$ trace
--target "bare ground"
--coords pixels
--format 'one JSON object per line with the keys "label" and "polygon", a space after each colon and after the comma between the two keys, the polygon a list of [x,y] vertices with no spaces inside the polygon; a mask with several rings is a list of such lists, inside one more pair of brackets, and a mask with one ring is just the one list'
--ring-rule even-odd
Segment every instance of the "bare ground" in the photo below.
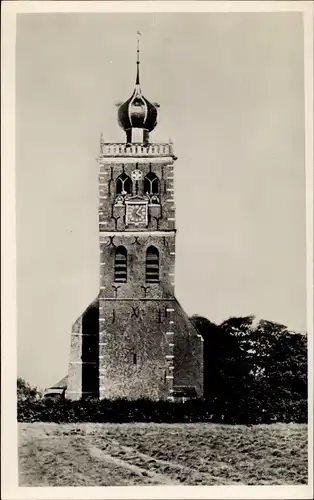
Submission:
{"label": "bare ground", "polygon": [[19,424],[19,474],[21,486],[101,486],[186,484],[187,485],[229,485],[233,484],[254,485],[293,485],[307,483],[307,426],[303,424],[285,424],[259,425],[250,427],[200,423],[193,424],[67,424],[34,423],[30,424]]}

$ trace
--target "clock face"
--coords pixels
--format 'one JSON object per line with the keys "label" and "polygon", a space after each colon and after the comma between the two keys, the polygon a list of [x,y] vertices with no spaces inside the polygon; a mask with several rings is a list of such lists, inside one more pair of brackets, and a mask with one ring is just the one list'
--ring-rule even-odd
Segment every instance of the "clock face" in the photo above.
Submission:
{"label": "clock face", "polygon": [[128,204],[127,207],[127,223],[130,223],[138,225],[146,225],[147,219],[147,205],[145,204]]}
{"label": "clock face", "polygon": [[142,180],[143,178],[143,174],[141,170],[135,169],[137,170],[133,170],[131,174],[132,180],[137,181]]}

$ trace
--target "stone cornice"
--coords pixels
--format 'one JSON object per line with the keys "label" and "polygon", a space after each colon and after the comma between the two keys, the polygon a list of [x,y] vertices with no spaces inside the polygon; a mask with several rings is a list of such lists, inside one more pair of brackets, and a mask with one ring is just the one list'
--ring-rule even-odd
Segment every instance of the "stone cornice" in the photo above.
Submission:
{"label": "stone cornice", "polygon": [[139,164],[152,163],[164,164],[166,166],[170,164],[173,164],[177,157],[169,156],[161,156],[157,157],[153,156],[111,156],[113,157],[105,156],[101,156],[96,158],[96,160],[99,165],[118,164],[126,163],[130,164],[134,164],[139,163]]}
{"label": "stone cornice", "polygon": [[168,231],[103,231],[99,232],[99,237],[118,236],[128,237],[141,236],[155,236],[159,237],[170,236],[175,236],[176,232],[175,230],[170,230]]}

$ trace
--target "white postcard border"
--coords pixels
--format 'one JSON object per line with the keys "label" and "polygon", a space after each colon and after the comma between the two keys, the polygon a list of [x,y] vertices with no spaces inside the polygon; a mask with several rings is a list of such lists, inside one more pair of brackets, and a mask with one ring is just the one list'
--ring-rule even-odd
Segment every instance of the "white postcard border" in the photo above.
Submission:
{"label": "white postcard border", "polygon": [[[98,499],[107,498],[114,499],[183,498],[312,498],[313,490],[313,285],[313,7],[311,2],[252,1],[232,2],[217,1],[145,2],[106,2],[90,1],[10,2],[2,2],[2,45],[1,49],[2,61],[2,184],[1,188],[2,202],[2,331],[2,494],[3,500],[16,499]],[[88,487],[48,488],[18,487],[17,460],[16,385],[17,366],[16,359],[16,274],[15,205],[15,51],[16,17],[17,13],[54,12],[177,12],[303,12],[304,28],[306,153],[306,202],[307,224],[307,317],[309,356],[309,486],[208,486],[191,487],[187,486],[139,487]]]}

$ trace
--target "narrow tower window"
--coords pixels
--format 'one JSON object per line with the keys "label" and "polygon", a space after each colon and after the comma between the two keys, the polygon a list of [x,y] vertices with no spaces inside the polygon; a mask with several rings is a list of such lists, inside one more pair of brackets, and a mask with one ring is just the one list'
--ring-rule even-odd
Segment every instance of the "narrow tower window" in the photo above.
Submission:
{"label": "narrow tower window", "polygon": [[115,282],[126,282],[127,280],[127,251],[125,247],[120,246],[116,248],[115,256],[114,273],[114,278]]}
{"label": "narrow tower window", "polygon": [[137,356],[135,352],[133,355],[133,364],[136,365],[137,363]]}
{"label": "narrow tower window", "polygon": [[159,282],[159,253],[157,248],[153,246],[149,246],[147,250],[146,257],[146,282],[150,283],[154,283]]}
{"label": "narrow tower window", "polygon": [[116,179],[116,194],[131,194],[132,190],[132,181],[130,177],[124,172]]}
{"label": "narrow tower window", "polygon": [[150,195],[159,193],[159,180],[157,176],[152,172],[150,172],[145,176],[144,181],[144,193],[148,193]]}

